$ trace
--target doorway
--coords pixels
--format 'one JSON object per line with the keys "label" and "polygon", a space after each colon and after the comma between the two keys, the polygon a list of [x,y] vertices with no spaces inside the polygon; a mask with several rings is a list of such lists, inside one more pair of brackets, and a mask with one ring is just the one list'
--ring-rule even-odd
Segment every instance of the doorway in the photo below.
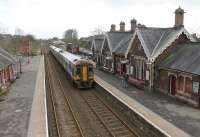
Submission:
{"label": "doorway", "polygon": [[177,94],[176,93],[176,77],[174,75],[170,75],[169,78],[169,93],[173,95]]}
{"label": "doorway", "polygon": [[126,64],[121,64],[121,75],[126,74],[127,70],[126,69]]}

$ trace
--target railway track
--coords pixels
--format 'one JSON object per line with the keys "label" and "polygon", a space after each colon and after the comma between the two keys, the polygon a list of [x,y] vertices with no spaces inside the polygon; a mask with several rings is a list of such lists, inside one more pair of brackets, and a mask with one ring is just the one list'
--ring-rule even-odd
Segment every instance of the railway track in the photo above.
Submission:
{"label": "railway track", "polygon": [[[87,123],[87,118],[92,118],[89,116],[85,116],[85,112],[83,112],[80,110],[84,108],[84,105],[76,102],[72,100],[76,100],[77,98],[77,96],[73,96],[73,91],[74,93],[74,91],[70,85],[69,81],[68,80],[66,84],[63,83],[63,79],[61,80],[59,79],[60,84],[63,85],[63,96],[68,97],[68,100],[70,104],[74,103],[77,104],[72,107],[77,109],[73,112],[77,113],[75,115],[75,117],[78,117],[78,120],[76,121],[80,121],[83,123],[78,127],[82,127],[83,131],[82,132],[84,136],[91,137],[108,137],[106,136],[111,137],[106,133],[105,132],[107,131],[103,131],[103,133],[98,132],[93,129],[89,123]],[[58,65],[56,61],[52,58],[50,62],[55,63],[55,64],[51,66],[51,69],[54,70],[55,77],[62,78],[63,75],[58,75],[60,74],[64,74],[61,72],[59,72],[58,67],[54,67]],[[86,108],[85,110],[87,110],[87,115],[89,111],[88,109],[90,108]],[[64,77],[66,81],[66,77],[64,75]],[[67,88],[66,85],[64,88],[64,84],[65,85],[67,84]],[[99,126],[102,123],[98,123]],[[68,92],[64,92],[64,90],[66,91]],[[72,93],[72,94],[70,94],[68,93]],[[97,124],[97,122],[94,123]],[[103,130],[98,130],[101,131]]]}
{"label": "railway track", "polygon": [[55,127],[56,125],[57,133],[58,137],[70,136],[77,137],[84,137],[81,127],[80,127],[73,110],[69,102],[69,99],[65,96],[64,95],[64,90],[61,84],[60,79],[58,79],[58,77],[52,74],[57,74],[53,71],[55,70],[51,68],[52,65],[49,59],[48,55],[46,55],[46,67],[48,80],[50,84],[49,83],[49,87],[51,98],[51,100],[53,108],[54,118],[56,122]]}
{"label": "railway track", "polygon": [[[92,93],[96,91],[94,90],[85,90],[81,91],[72,87],[71,86],[69,81],[64,83],[61,83],[65,81],[63,76],[64,75],[61,75],[57,77],[63,77],[62,79],[63,80],[59,82],[62,84],[68,84],[68,88],[66,90],[69,92],[71,92],[69,96],[74,96],[72,92],[76,93],[77,92],[81,97],[87,105],[90,110],[96,117],[100,122],[102,126],[105,130],[105,136],[120,137],[138,137],[139,135],[125,122],[115,113],[112,110],[106,103],[95,94]],[[55,61],[55,59],[52,59],[52,62],[54,62],[54,69],[56,74],[57,72],[57,75],[62,74],[64,74],[61,69],[56,68],[55,65],[57,66],[59,65],[58,62]],[[100,136],[105,137],[102,134],[98,136]],[[78,97],[73,97],[74,99],[74,100]],[[66,97],[66,93],[62,95],[65,95]],[[84,104],[79,104],[82,105]]]}
{"label": "railway track", "polygon": [[47,67],[46,53],[47,51],[45,47],[43,46],[44,47],[40,47],[42,48],[42,52],[45,58],[44,57],[45,61],[45,80],[46,90],[46,94],[47,100],[46,98],[47,103],[46,101],[47,107],[47,111],[48,127],[49,137],[59,137],[59,131],[58,127],[57,118],[56,114],[55,107],[52,97],[52,88],[49,77],[50,77],[49,74]]}
{"label": "railway track", "polygon": [[[47,93],[47,100],[48,104],[47,102],[48,114],[48,120],[49,122],[47,123],[51,124],[49,126],[49,136],[52,137],[60,137],[60,130],[58,124],[57,115],[55,105],[55,101],[54,101],[52,93],[53,91],[50,81],[49,76],[50,78],[49,72],[46,68],[46,88],[48,92]],[[45,62],[46,64],[46,61]],[[47,67],[47,64],[46,65]]]}
{"label": "railway track", "polygon": [[97,92],[93,90],[93,91],[86,92],[82,92],[81,95],[84,100],[88,105],[93,112],[95,114],[105,127],[111,136],[116,137],[138,137],[137,133],[136,132],[132,130],[132,128],[118,116],[103,100],[94,93]]}

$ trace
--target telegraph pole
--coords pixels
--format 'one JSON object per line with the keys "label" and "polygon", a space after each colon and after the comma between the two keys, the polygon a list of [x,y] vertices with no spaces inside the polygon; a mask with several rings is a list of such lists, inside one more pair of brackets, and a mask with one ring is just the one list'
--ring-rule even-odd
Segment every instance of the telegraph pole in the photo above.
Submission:
{"label": "telegraph pole", "polygon": [[21,58],[19,58],[20,71],[21,74],[22,72],[22,65]]}

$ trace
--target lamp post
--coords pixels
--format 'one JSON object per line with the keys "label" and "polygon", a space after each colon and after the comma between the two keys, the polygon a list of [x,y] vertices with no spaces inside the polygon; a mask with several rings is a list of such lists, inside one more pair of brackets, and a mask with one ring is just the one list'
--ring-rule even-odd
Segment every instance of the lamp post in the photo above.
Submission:
{"label": "lamp post", "polygon": [[30,39],[28,42],[28,52],[27,50],[28,54],[28,65],[30,62],[29,58],[30,50]]}
{"label": "lamp post", "polygon": [[21,58],[19,58],[20,71],[21,74],[22,72],[22,67]]}

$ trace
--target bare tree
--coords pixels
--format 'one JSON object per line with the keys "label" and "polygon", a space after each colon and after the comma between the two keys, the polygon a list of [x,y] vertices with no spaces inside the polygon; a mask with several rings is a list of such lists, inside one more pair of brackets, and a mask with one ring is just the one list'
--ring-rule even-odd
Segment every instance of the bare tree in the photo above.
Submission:
{"label": "bare tree", "polygon": [[7,34],[8,33],[8,29],[4,24],[0,23],[0,34]]}
{"label": "bare tree", "polygon": [[24,35],[24,31],[20,28],[15,28],[15,35],[19,35],[20,36]]}
{"label": "bare tree", "polygon": [[64,34],[63,39],[67,41],[71,41],[79,39],[78,38],[78,33],[76,29],[69,29],[65,31]]}
{"label": "bare tree", "polygon": [[91,31],[92,36],[93,35],[101,35],[105,34],[105,29],[103,27],[99,26],[95,28]]}

